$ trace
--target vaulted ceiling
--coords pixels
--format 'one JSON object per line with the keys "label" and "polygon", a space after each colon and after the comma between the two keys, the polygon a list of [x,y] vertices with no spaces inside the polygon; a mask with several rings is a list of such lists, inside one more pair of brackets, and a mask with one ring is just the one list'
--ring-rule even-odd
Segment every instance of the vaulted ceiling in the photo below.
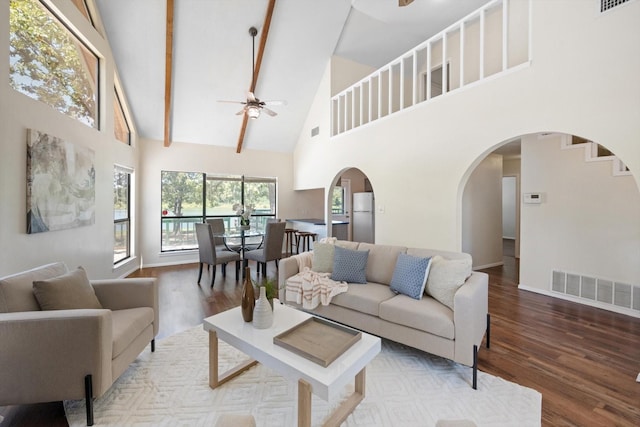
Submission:
{"label": "vaulted ceiling", "polygon": [[[417,0],[405,7],[398,7],[398,0],[276,0],[255,94],[262,100],[286,100],[288,105],[271,107],[279,114],[275,117],[264,115],[248,122],[243,148],[286,152],[293,150],[319,83],[332,55],[337,55],[374,67],[382,66],[489,1],[487,0]],[[176,0],[174,9],[170,140],[175,141],[236,147],[242,121],[242,115],[235,115],[243,106],[217,102],[217,100],[245,100],[251,82],[252,44],[249,27],[257,27],[256,52],[269,0]],[[166,6],[163,0],[96,0],[139,135],[145,138],[164,140]]]}

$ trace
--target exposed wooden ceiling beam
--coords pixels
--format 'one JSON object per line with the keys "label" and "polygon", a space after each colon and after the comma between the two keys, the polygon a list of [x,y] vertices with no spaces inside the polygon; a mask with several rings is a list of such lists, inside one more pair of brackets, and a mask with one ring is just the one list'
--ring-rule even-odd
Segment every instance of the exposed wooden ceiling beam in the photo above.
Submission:
{"label": "exposed wooden ceiling beam", "polygon": [[415,0],[399,0],[399,6],[401,7],[406,6],[412,3]]}
{"label": "exposed wooden ceiling beam", "polygon": [[173,44],[173,32],[174,10],[174,0],[166,0],[166,40],[165,63],[165,91],[164,126],[164,146],[169,147],[171,143],[171,115],[172,93],[172,66]]}
{"label": "exposed wooden ceiling beam", "polygon": [[[258,78],[262,60],[266,44],[276,0],[269,0],[269,1],[260,38],[259,47],[251,83],[249,91],[255,93],[255,89]],[[248,122],[248,116],[245,111],[243,115],[243,120],[237,145],[237,153],[241,152],[247,126]]]}

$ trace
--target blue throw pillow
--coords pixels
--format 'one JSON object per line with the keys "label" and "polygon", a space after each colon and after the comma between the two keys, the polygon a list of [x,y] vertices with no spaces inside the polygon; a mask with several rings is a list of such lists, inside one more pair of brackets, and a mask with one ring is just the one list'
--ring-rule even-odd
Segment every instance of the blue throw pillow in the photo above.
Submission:
{"label": "blue throw pillow", "polygon": [[363,251],[352,250],[340,247],[335,245],[333,271],[331,277],[332,280],[339,281],[343,281],[351,283],[359,283],[363,284],[367,283],[366,276],[366,268],[369,252],[369,250]]}
{"label": "blue throw pillow", "polygon": [[405,254],[399,254],[390,285],[390,288],[393,292],[403,294],[415,299],[421,299],[427,281],[430,265],[431,258],[420,258]]}

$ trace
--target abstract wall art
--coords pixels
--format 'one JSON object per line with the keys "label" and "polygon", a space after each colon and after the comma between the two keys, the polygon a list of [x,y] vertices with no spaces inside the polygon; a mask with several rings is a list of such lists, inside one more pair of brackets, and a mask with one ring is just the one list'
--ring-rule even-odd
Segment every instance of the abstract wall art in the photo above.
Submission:
{"label": "abstract wall art", "polygon": [[27,133],[27,234],[66,229],[95,224],[95,180],[94,151],[88,148],[72,144],[61,139],[30,128]]}

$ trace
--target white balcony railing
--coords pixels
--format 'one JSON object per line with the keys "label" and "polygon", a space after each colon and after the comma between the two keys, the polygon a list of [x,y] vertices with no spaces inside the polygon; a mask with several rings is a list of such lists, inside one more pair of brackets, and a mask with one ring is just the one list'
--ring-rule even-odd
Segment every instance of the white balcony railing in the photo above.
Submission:
{"label": "white balcony railing", "polygon": [[508,71],[531,60],[531,12],[532,0],[494,0],[379,69],[331,98],[331,135],[334,136],[419,104]]}

